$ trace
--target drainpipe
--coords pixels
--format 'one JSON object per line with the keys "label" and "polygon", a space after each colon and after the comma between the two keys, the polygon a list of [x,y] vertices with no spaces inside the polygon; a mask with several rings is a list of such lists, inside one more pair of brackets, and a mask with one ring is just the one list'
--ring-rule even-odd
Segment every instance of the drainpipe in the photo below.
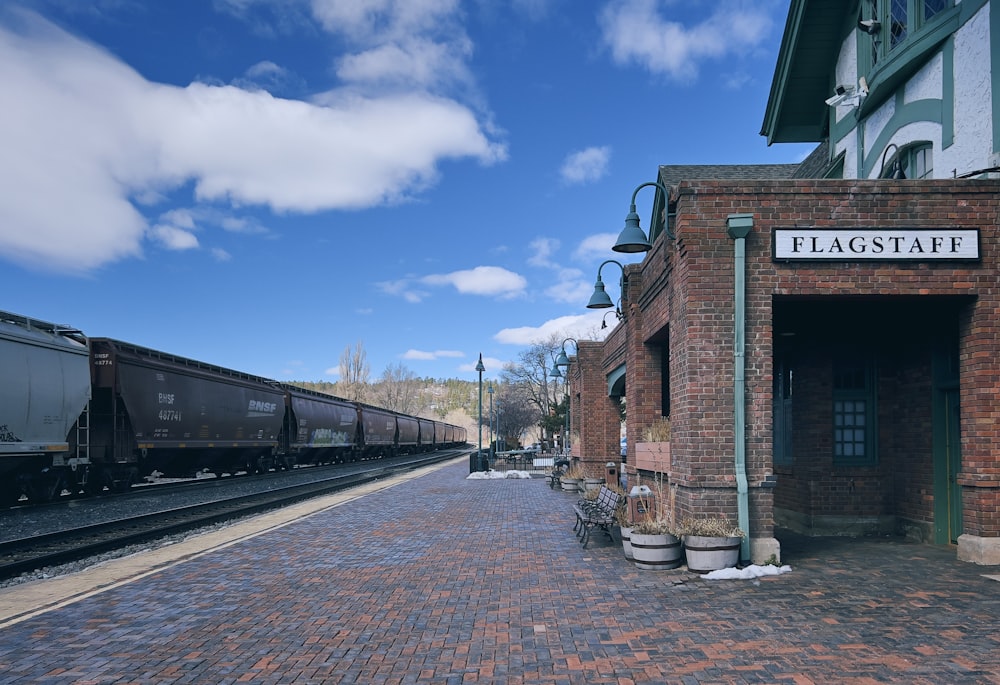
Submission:
{"label": "drainpipe", "polygon": [[732,214],[727,217],[727,234],[734,242],[735,265],[734,284],[734,417],[735,473],[737,484],[738,525],[747,534],[742,538],[740,556],[741,560],[750,560],[749,539],[749,521],[748,480],[746,471],[745,366],[745,304],[746,296],[745,279],[746,261],[745,240],[753,226],[753,214]]}

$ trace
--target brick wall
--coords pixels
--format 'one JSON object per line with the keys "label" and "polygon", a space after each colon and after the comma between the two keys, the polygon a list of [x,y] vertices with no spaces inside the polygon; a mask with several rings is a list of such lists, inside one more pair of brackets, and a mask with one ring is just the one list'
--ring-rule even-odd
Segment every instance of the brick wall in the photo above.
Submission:
{"label": "brick wall", "polygon": [[[958,339],[961,392],[963,523],[966,534],[1000,536],[1000,464],[996,445],[1000,444],[1000,300],[997,231],[1000,184],[994,181],[908,181],[902,182],[805,180],[801,181],[696,181],[680,184],[671,195],[676,205],[675,242],[661,236],[629,282],[625,302],[628,433],[631,441],[662,412],[659,367],[662,345],[670,349],[672,485],[680,513],[736,514],[733,408],[734,241],[726,236],[726,218],[732,214],[753,214],[754,226],[746,241],[746,453],[753,535],[770,535],[774,512],[769,477],[777,471],[776,506],[808,515],[894,516],[919,525],[933,519],[933,465],[930,436],[931,348],[936,328],[947,327]],[[834,469],[832,455],[829,354],[814,349],[797,362],[813,384],[795,411],[795,461],[789,469],[772,465],[772,373],[775,318],[802,301],[821,307],[878,299],[874,312],[892,312],[898,301],[916,307],[905,336],[896,329],[884,329],[892,344],[878,347],[879,462],[870,468]],[[771,258],[772,229],[793,228],[955,227],[980,229],[982,259],[978,262],[820,262],[776,263]],[[876,346],[866,329],[855,327],[854,335],[868,347]],[[614,367],[603,357],[591,370],[602,377]],[[930,316],[920,314],[924,302],[941,308]]]}

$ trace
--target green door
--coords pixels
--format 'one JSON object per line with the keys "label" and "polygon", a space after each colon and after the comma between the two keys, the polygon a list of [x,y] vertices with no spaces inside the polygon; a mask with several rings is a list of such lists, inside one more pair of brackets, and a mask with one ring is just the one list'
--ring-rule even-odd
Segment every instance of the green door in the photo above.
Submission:
{"label": "green door", "polygon": [[962,532],[962,516],[961,487],[956,481],[961,468],[960,398],[958,378],[958,360],[957,347],[946,346],[951,349],[938,349],[934,358],[933,454],[934,455],[934,543],[939,544],[955,543]]}
{"label": "green door", "polygon": [[945,391],[944,396],[946,417],[945,436],[945,458],[946,462],[943,467],[947,474],[948,522],[948,535],[945,542],[955,543],[962,530],[961,486],[957,482],[957,478],[961,465],[961,457],[959,395],[958,389]]}

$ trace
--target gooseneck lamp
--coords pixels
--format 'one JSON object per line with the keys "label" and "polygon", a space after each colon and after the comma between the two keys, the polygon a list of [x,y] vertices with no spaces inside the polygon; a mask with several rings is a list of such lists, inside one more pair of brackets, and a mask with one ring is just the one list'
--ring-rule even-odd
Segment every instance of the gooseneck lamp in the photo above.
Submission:
{"label": "gooseneck lamp", "polygon": [[645,187],[654,186],[667,196],[667,189],[660,182],[647,182],[638,186],[633,192],[629,212],[626,217],[625,226],[618,236],[616,243],[612,247],[613,251],[624,253],[634,253],[650,251],[652,245],[640,225],[640,219],[637,213],[635,201],[639,190]]}
{"label": "gooseneck lamp", "polygon": [[624,286],[624,266],[615,260],[605,260],[599,267],[594,291],[586,308],[597,309],[610,308],[614,306],[613,302],[605,289],[604,283],[601,278],[601,271],[604,266],[610,263],[616,264],[622,271],[622,276],[618,284],[623,288]]}

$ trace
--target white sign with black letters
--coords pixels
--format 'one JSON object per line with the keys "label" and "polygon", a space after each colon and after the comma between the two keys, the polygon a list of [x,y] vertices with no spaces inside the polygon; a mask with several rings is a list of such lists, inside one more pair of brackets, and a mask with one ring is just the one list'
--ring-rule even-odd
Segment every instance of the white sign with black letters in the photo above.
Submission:
{"label": "white sign with black letters", "polygon": [[773,260],[873,261],[886,260],[930,261],[935,260],[978,260],[980,256],[978,229],[820,229],[776,228],[773,232]]}

